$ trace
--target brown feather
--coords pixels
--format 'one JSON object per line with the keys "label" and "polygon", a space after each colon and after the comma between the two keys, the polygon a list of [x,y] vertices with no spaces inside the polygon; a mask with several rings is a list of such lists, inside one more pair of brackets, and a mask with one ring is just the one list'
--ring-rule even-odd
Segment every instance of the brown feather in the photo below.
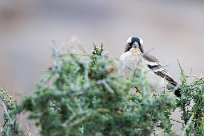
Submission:
{"label": "brown feather", "polygon": [[[172,79],[174,78],[171,78],[168,74],[167,70],[162,67],[159,63],[158,59],[153,56],[148,54],[144,54],[143,56],[146,60],[150,62],[154,62],[158,64],[154,66],[150,66],[148,65],[149,68],[154,71],[154,73],[163,78],[167,80],[171,85],[176,86],[177,84],[177,82]],[[159,71],[158,70],[158,69],[163,69]]]}
{"label": "brown feather", "polygon": [[142,56],[148,61],[151,62],[157,62],[158,63],[159,62],[158,59],[153,56],[146,53]]}
{"label": "brown feather", "polygon": [[153,72],[156,74],[161,77],[165,79],[171,84],[174,86],[178,85],[177,84],[177,82],[175,81],[168,75],[162,71],[157,71],[159,72]]}
{"label": "brown feather", "polygon": [[[167,88],[170,89],[174,89],[177,85],[178,83],[171,78],[168,74],[168,73],[159,63],[158,59],[153,56],[146,54],[143,55],[143,56],[148,62],[157,63],[156,65],[148,65],[149,68],[153,71],[154,71],[155,74],[167,80],[165,81],[168,81],[169,85],[167,85]],[[177,97],[181,97],[181,93],[180,88],[179,88],[175,90],[174,93]]]}

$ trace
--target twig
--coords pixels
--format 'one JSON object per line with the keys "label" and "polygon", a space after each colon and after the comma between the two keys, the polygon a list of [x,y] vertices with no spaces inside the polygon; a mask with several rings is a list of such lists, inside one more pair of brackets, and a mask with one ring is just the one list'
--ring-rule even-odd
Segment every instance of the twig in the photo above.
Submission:
{"label": "twig", "polygon": [[19,128],[22,128],[22,121],[23,123],[22,119],[23,115],[24,114],[20,113],[19,120]]}
{"label": "twig", "polygon": [[183,122],[173,119],[169,119],[178,123],[181,123],[182,125]]}
{"label": "twig", "polygon": [[194,115],[191,115],[191,116],[186,125],[181,134],[181,136],[185,136],[186,135],[186,131],[189,127],[193,119]]}
{"label": "twig", "polygon": [[29,136],[31,136],[30,129],[31,131],[31,123],[29,123],[29,124],[26,128],[26,133],[25,134]]}
{"label": "twig", "polygon": [[[47,97],[46,95],[43,100],[46,101],[48,99],[58,98],[62,97],[73,96],[82,95],[84,92],[85,91],[90,88],[96,85],[102,84],[108,79],[101,79],[103,80],[99,80],[94,83],[91,84],[89,83],[84,84],[80,89],[74,89],[76,90],[72,89],[69,91],[63,92],[65,93],[59,92],[53,93],[49,95],[49,93]],[[75,92],[77,93],[70,94],[70,92]]]}
{"label": "twig", "polygon": [[112,94],[114,94],[114,91],[106,81],[104,80],[102,84],[103,84],[106,89]]}
{"label": "twig", "polygon": [[14,122],[11,118],[9,114],[6,106],[4,102],[2,102],[3,107],[6,115],[7,116],[10,123],[10,124],[14,124]]}
{"label": "twig", "polygon": [[151,136],[155,136],[155,129],[157,126],[157,121],[153,122],[153,123]]}

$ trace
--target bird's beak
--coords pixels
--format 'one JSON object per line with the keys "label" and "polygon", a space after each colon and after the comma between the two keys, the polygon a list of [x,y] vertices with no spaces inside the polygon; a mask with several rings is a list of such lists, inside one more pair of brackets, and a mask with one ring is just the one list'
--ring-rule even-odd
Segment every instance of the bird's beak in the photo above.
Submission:
{"label": "bird's beak", "polygon": [[139,44],[138,43],[134,43],[132,46],[132,48],[139,48]]}

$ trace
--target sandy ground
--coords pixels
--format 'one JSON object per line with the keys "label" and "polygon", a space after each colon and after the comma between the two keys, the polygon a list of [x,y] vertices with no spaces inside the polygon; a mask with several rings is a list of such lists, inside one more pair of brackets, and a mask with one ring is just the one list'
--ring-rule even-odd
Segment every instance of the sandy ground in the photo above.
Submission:
{"label": "sandy ground", "polygon": [[[129,36],[140,36],[144,41],[144,47],[146,51],[152,49],[151,53],[157,57],[163,65],[168,65],[167,68],[169,72],[175,79],[179,80],[179,70],[177,60],[178,59],[187,73],[195,75],[199,75],[204,72],[203,57],[204,41],[203,37],[204,33],[204,1],[192,1],[188,0],[174,1],[164,1],[160,0],[154,1],[142,0],[144,1],[130,0],[68,0],[52,0],[48,1],[34,0],[29,2],[25,0],[13,1],[0,0],[0,84],[20,100],[23,96],[31,94],[35,83],[42,75],[50,64],[50,50],[53,45],[52,40],[56,41],[57,45],[60,45],[75,35],[82,42],[85,49],[90,50],[93,43],[97,44],[104,43],[105,49],[117,59],[124,50],[125,42]],[[175,119],[178,115],[178,112],[176,112]]]}

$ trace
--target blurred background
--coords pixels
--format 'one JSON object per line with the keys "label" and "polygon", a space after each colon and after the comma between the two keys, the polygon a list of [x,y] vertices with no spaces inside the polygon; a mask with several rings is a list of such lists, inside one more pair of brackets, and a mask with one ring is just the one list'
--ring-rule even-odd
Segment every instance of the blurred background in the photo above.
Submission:
{"label": "blurred background", "polygon": [[179,80],[179,70],[177,60],[178,59],[187,73],[194,75],[199,75],[204,72],[203,57],[204,43],[204,2],[201,0],[165,0],[157,0],[153,1],[143,0],[32,0],[0,0],[0,85],[8,90],[13,95],[20,100],[23,96],[31,94],[33,90],[36,81],[40,79],[50,64],[51,60],[50,57],[53,39],[59,47],[74,36],[78,38],[86,50],[91,51],[93,43],[98,44],[103,43],[107,51],[117,59],[124,50],[127,38],[130,36],[136,36],[141,37],[144,41],[144,49],[147,51],[153,49],[150,53],[154,55],[160,60],[163,65],[168,65],[166,68],[175,79]]}

